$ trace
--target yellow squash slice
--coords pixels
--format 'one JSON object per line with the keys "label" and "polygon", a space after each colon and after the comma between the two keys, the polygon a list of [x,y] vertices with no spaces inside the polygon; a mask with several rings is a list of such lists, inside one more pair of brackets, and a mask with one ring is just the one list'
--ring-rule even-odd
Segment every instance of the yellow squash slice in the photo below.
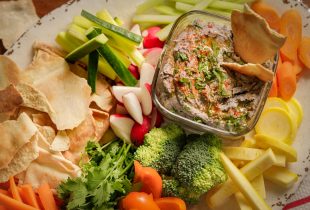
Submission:
{"label": "yellow squash slice", "polygon": [[264,175],[265,178],[274,183],[282,187],[287,188],[291,187],[296,181],[297,183],[298,178],[297,174],[296,174],[292,172],[288,169],[283,167],[272,166],[272,167],[265,171],[263,175]]}
{"label": "yellow squash slice", "polygon": [[302,107],[298,101],[294,98],[293,98],[291,99],[287,102],[287,103],[289,110],[289,112],[294,120],[297,126],[298,127],[299,127],[302,121],[303,117],[303,111]]}
{"label": "yellow squash slice", "polygon": [[296,126],[292,118],[288,112],[283,109],[276,107],[272,107],[274,108],[269,108],[263,111],[263,112],[255,127],[255,130],[257,134],[267,135],[279,141],[282,141],[286,143],[291,144],[295,137],[296,131]]}
{"label": "yellow squash slice", "polygon": [[267,110],[268,108],[272,108],[276,107],[281,108],[288,112],[289,112],[289,108],[287,104],[283,99],[276,97],[269,97],[266,101],[264,108],[264,110]]}
{"label": "yellow squash slice", "polygon": [[243,195],[241,192],[236,192],[235,195],[236,200],[240,210],[252,210],[252,208],[250,204],[249,204],[247,200]]}

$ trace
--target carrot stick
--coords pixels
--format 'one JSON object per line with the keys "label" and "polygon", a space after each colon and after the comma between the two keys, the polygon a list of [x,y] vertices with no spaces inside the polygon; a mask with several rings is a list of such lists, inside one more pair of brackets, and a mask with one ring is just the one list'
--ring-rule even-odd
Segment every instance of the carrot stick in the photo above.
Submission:
{"label": "carrot stick", "polygon": [[261,1],[255,1],[251,6],[251,7],[254,11],[265,19],[271,28],[277,31],[280,29],[280,17],[274,8],[273,8],[269,5]]}
{"label": "carrot stick", "polygon": [[293,67],[293,71],[294,71],[296,75],[300,74],[305,67],[303,63],[302,63],[298,57],[297,57],[295,61],[294,62]]}
{"label": "carrot stick", "polygon": [[28,185],[22,185],[20,188],[20,195],[22,198],[24,202],[25,203],[38,209],[40,209],[39,206],[39,205],[36,199],[35,194],[31,185],[27,184]]}
{"label": "carrot stick", "polygon": [[7,208],[3,207],[5,206],[0,205],[0,210],[7,210]]}
{"label": "carrot stick", "polygon": [[292,61],[296,60],[297,54],[297,49],[301,41],[302,33],[302,21],[301,16],[298,11],[294,9],[290,9],[283,13],[281,17],[280,24],[280,33],[286,36],[287,38],[284,44],[280,50],[282,57],[284,61],[289,61],[294,62]]}
{"label": "carrot stick", "polygon": [[13,198],[18,201],[22,202],[22,200],[19,194],[18,188],[17,187],[15,183],[15,181],[12,175],[9,180],[10,186],[10,190]]}
{"label": "carrot stick", "polygon": [[303,37],[298,48],[298,56],[299,58],[302,62],[307,68],[310,68],[310,37]]}
{"label": "carrot stick", "polygon": [[0,194],[3,194],[7,196],[10,196],[9,192],[6,190],[0,189]]}
{"label": "carrot stick", "polygon": [[155,201],[158,206],[160,209],[161,210],[186,210],[186,206],[185,202],[181,199],[176,197],[163,197],[156,200]]}
{"label": "carrot stick", "polygon": [[38,210],[33,207],[25,204],[10,197],[2,194],[0,192],[0,204],[6,208],[12,210]]}
{"label": "carrot stick", "polygon": [[45,210],[58,210],[58,208],[54,199],[53,194],[48,183],[43,183],[37,190],[39,197]]}
{"label": "carrot stick", "polygon": [[278,69],[277,74],[279,95],[285,100],[289,100],[294,94],[296,90],[296,75],[293,69],[293,64],[287,61],[283,63],[280,69]]}
{"label": "carrot stick", "polygon": [[276,74],[273,79],[273,81],[269,94],[268,98],[269,97],[277,97],[278,95],[278,87]]}

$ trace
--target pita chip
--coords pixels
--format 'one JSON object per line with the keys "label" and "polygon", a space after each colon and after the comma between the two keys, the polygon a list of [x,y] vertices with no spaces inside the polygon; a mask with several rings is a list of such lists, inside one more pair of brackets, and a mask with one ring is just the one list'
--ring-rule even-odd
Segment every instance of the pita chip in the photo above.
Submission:
{"label": "pita chip", "polygon": [[71,72],[68,65],[64,59],[57,55],[48,53],[39,49],[36,53],[32,63],[27,68],[23,73],[23,81],[31,85],[45,95],[54,112],[50,112],[48,113],[51,119],[56,126],[58,130],[72,129],[78,126],[88,115],[89,109],[91,90],[86,80],[77,76]]}
{"label": "pita chip", "polygon": [[9,85],[9,86],[2,90],[0,90],[0,113],[11,112],[16,110],[23,102],[23,100],[20,94],[19,93],[13,85]]}
{"label": "pita chip", "polygon": [[44,126],[36,125],[36,127],[37,127],[40,134],[42,134],[42,135],[46,140],[49,143],[47,144],[51,144],[56,136],[55,131],[52,127],[48,126]]}
{"label": "pita chip", "polygon": [[[19,78],[20,70],[19,68],[14,61],[12,61],[9,57],[2,55],[0,55],[0,89],[4,89],[5,88],[11,84],[15,85],[16,84],[19,82]],[[2,30],[0,30],[0,31],[4,31]]]}
{"label": "pita chip", "polygon": [[66,131],[58,131],[58,132],[51,145],[50,148],[52,151],[57,152],[67,151],[69,149],[70,145],[70,140],[68,136],[67,135]]}
{"label": "pita chip", "polygon": [[0,154],[0,169],[7,168],[14,157],[23,146],[30,141],[30,139],[34,136],[37,131],[36,127],[28,116],[24,113],[22,113],[18,118],[17,120],[9,120],[2,123],[0,125],[1,140],[0,149],[1,153]]}
{"label": "pita chip", "polygon": [[252,76],[254,76],[265,82],[272,81],[273,79],[274,73],[269,69],[265,67],[260,64],[255,64],[249,63],[242,65],[241,65],[237,63],[232,63],[224,62],[220,64],[222,65],[220,66],[226,67],[230,69],[245,75]]}
{"label": "pita chip", "polygon": [[248,5],[245,5],[245,12],[235,11],[237,10],[232,11],[231,18],[231,22],[235,52],[245,61],[249,63],[262,63],[268,60],[273,58],[277,52],[284,43],[286,39],[284,36],[271,29],[265,20],[265,19],[260,16],[250,9]]}

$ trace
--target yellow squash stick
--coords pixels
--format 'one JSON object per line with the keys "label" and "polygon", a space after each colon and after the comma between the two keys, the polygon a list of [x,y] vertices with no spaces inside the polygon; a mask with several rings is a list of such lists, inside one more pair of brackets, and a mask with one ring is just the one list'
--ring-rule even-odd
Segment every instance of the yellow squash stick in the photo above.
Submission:
{"label": "yellow squash stick", "polygon": [[[220,153],[220,156],[224,167],[228,175],[244,196],[252,206],[254,209],[261,210],[267,210],[271,209],[262,197],[258,194],[249,181],[244,175],[229,159],[224,153]],[[269,150],[269,151],[273,152],[270,150]]]}
{"label": "yellow squash stick", "polygon": [[289,170],[289,169],[281,167],[276,166],[272,166],[272,167],[264,172],[264,177],[270,181],[282,187],[287,188],[292,186],[298,179],[298,178],[297,174],[294,173]]}
{"label": "yellow squash stick", "polygon": [[251,206],[241,192],[236,192],[235,195],[236,200],[240,210],[252,210],[252,207]]}
{"label": "yellow squash stick", "polygon": [[251,183],[253,187],[261,197],[265,199],[266,197],[266,191],[265,187],[264,178],[262,174],[258,176],[251,181]]}
{"label": "yellow squash stick", "polygon": [[[275,164],[277,160],[272,150],[268,149],[260,156],[256,159],[250,162],[240,169],[241,173],[243,173],[246,178],[251,181],[252,180],[261,174]],[[220,189],[210,196],[208,196],[207,201],[208,205],[212,208],[218,207],[219,206],[225,203],[230,196],[234,193],[238,191],[238,189],[233,183],[231,179],[228,179],[220,188]]]}

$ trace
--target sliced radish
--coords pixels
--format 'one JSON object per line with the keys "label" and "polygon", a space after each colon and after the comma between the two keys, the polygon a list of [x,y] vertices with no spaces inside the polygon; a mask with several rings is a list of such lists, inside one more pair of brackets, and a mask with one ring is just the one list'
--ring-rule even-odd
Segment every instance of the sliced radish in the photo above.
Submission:
{"label": "sliced radish", "polygon": [[129,65],[128,69],[134,77],[135,77],[138,81],[140,77],[139,73],[139,71],[138,67],[132,64],[130,64],[130,67]]}
{"label": "sliced radish", "polygon": [[137,97],[133,92],[130,92],[123,95],[123,101],[124,105],[128,112],[134,120],[140,124],[142,124],[143,120],[142,112],[141,108],[140,103]]}
{"label": "sliced radish", "polygon": [[143,123],[141,125],[137,123],[136,122],[132,128],[131,133],[131,140],[134,145],[139,146],[143,144],[144,140],[144,136],[150,131],[151,127],[151,121],[149,117],[145,116],[143,118]]}
{"label": "sliced radish", "polygon": [[151,128],[155,127],[159,128],[157,127],[160,127],[163,121],[163,118],[160,112],[155,108],[153,108],[151,116]]}
{"label": "sliced radish", "polygon": [[[142,36],[141,30],[139,24],[135,24],[135,26],[134,24],[130,31],[138,35]],[[143,47],[143,43],[142,41],[138,47],[140,49],[144,48]]]}
{"label": "sliced radish", "polygon": [[150,64],[154,66],[155,67],[156,67],[162,52],[162,48],[153,48],[146,50],[143,54],[143,55],[145,58],[145,62]]}
{"label": "sliced radish", "polygon": [[140,74],[140,86],[145,84],[146,83],[152,84],[153,78],[155,73],[155,69],[151,64],[147,63],[143,63],[141,67]]}
{"label": "sliced radish", "polygon": [[110,125],[112,129],[116,136],[117,136],[128,143],[130,143],[130,136],[132,128],[135,122],[132,119],[125,115],[119,114],[112,114],[110,117]]}
{"label": "sliced radish", "polygon": [[145,84],[141,86],[141,101],[142,111],[144,115],[148,115],[151,114],[152,110],[152,104],[151,89],[151,85],[149,83],[145,83]]}
{"label": "sliced radish", "polygon": [[141,92],[141,88],[137,87],[121,86],[112,86],[112,92],[114,96],[119,102],[123,103],[123,98],[122,100],[123,95],[124,95],[130,92],[134,93],[138,98],[140,98]]}
{"label": "sliced radish", "polygon": [[143,42],[143,47],[146,48],[151,48],[158,47],[162,48],[164,46],[164,42],[159,39],[156,34],[157,32],[161,30],[161,28],[157,26],[153,26],[155,27],[151,27],[144,31],[143,30],[142,36],[144,37]]}
{"label": "sliced radish", "polygon": [[116,104],[116,108],[115,112],[118,114],[125,114],[123,115],[128,114],[127,110],[123,104],[119,103]]}

